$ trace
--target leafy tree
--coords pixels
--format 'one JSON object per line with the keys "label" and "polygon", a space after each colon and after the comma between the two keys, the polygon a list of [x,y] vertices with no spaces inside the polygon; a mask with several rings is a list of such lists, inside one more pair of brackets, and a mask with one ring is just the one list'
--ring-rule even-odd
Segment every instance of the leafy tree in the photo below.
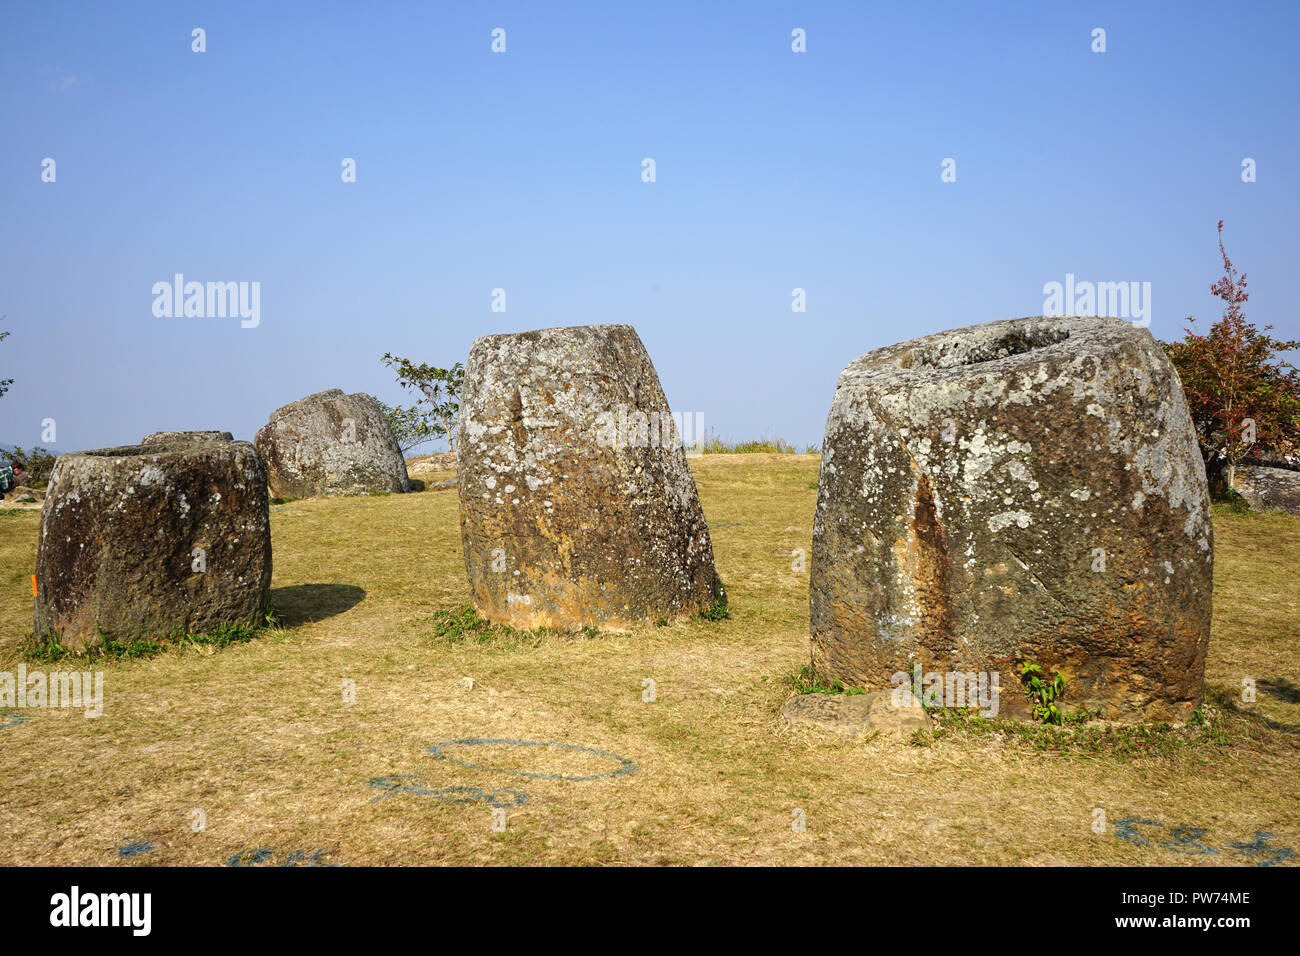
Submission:
{"label": "leafy tree", "polygon": [[8,454],[8,459],[25,461],[26,473],[24,477],[24,484],[31,488],[42,488],[46,486],[57,456],[41,446],[37,445],[28,451],[16,446],[13,451]]}
{"label": "leafy tree", "polygon": [[[13,383],[14,379],[0,379],[0,396],[2,396],[8,391],[8,387]],[[0,342],[10,335],[10,332],[6,331],[0,331]],[[0,316],[0,321],[1,321],[7,316]]]}
{"label": "leafy tree", "polygon": [[403,453],[439,437],[432,433],[431,424],[425,413],[417,407],[389,406],[381,400],[376,399],[384,416],[393,432]]}
{"label": "leafy tree", "polygon": [[455,451],[456,431],[460,407],[459,398],[464,376],[464,366],[458,362],[449,369],[438,368],[424,363],[417,364],[405,358],[385,353],[380,361],[397,371],[399,384],[420,395],[415,404],[409,407],[390,407],[380,403],[403,452],[430,441],[446,437],[450,451]]}
{"label": "leafy tree", "polygon": [[1223,221],[1218,222],[1220,252],[1224,263],[1224,275],[1211,286],[1211,292],[1225,302],[1223,315],[1204,336],[1185,328],[1186,339],[1164,345],[1182,381],[1213,492],[1218,496],[1231,491],[1234,466],[1265,449],[1283,455],[1293,452],[1300,441],[1300,374],[1294,366],[1274,354],[1300,348],[1300,341],[1279,340],[1267,334],[1271,324],[1261,331],[1246,320],[1243,306],[1248,298],[1245,274],[1239,274],[1227,254],[1222,239]]}

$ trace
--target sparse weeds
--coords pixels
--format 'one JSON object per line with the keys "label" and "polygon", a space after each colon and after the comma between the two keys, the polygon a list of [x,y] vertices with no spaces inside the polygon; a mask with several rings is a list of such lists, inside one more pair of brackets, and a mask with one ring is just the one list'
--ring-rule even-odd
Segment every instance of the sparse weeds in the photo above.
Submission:
{"label": "sparse weeds", "polygon": [[709,621],[720,621],[730,618],[730,612],[728,608],[728,601],[725,587],[720,577],[715,572],[712,587],[712,601],[699,612],[700,617]]}
{"label": "sparse weeds", "polygon": [[533,642],[546,637],[560,637],[565,638],[580,637],[589,639],[600,637],[603,633],[597,628],[588,624],[575,632],[543,626],[533,630],[523,630],[493,623],[480,615],[470,603],[455,609],[439,609],[432,614],[432,632],[434,637],[453,643],[460,643],[470,639],[481,644],[498,642],[511,645],[526,641]]}
{"label": "sparse weeds", "polygon": [[435,637],[444,638],[455,643],[472,636],[481,642],[490,638],[493,625],[487,619],[480,616],[470,603],[453,610],[436,610],[433,615],[433,633]]}
{"label": "sparse weeds", "polygon": [[911,743],[916,746],[929,746],[943,739],[964,736],[1000,737],[1036,751],[1081,757],[1097,756],[1124,759],[1174,756],[1190,748],[1225,746],[1230,739],[1220,710],[1208,705],[1198,710],[1191,722],[1180,726],[1163,723],[1089,726],[1086,722],[1095,716],[1081,712],[1064,715],[1064,725],[1014,720],[1006,717],[986,718],[968,708],[957,708],[930,712],[938,724],[927,730],[914,732]]}
{"label": "sparse weeds", "polygon": [[122,640],[100,628],[97,629],[98,642],[78,652],[63,646],[58,635],[53,633],[33,637],[23,649],[23,657],[30,662],[54,663],[64,659],[121,661],[151,658],[170,649],[180,647],[208,647],[217,649],[248,642],[260,636],[263,631],[279,628],[278,611],[269,602],[260,624],[255,626],[240,624],[224,624],[209,633],[197,634],[177,632],[160,639],[134,638],[130,640]]}
{"label": "sparse weeds", "polygon": [[787,676],[786,683],[793,687],[797,694],[813,694],[811,693],[857,695],[867,693],[863,688],[846,688],[838,678],[827,684],[822,682],[815,673],[811,665],[804,665],[795,673]]}
{"label": "sparse weeds", "polygon": [[1218,497],[1213,500],[1211,506],[1212,514],[1216,516],[1228,515],[1243,516],[1253,514],[1246,498],[1234,489],[1227,489]]}
{"label": "sparse weeds", "polygon": [[719,621],[729,619],[730,613],[725,603],[720,601],[715,601],[700,611],[700,617],[709,621]]}

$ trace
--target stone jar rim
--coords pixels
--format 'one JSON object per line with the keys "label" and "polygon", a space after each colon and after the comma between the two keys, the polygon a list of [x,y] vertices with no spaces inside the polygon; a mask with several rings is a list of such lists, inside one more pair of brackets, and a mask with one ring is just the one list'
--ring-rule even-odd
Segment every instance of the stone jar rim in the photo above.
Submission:
{"label": "stone jar rim", "polygon": [[917,384],[951,381],[1038,365],[1042,362],[1073,358],[1098,348],[1112,351],[1122,343],[1145,335],[1150,339],[1150,332],[1121,319],[1089,316],[1036,316],[1001,320],[935,333],[868,352],[849,364],[842,373],[845,380],[889,379]]}

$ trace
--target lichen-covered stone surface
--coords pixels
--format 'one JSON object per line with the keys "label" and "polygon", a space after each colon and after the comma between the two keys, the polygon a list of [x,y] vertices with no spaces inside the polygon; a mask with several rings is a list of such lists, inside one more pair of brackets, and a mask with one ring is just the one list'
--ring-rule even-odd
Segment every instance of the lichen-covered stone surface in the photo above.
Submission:
{"label": "lichen-covered stone surface", "polygon": [[1179,379],[1150,333],[1116,318],[1039,317],[1001,321],[932,335],[866,354],[846,367],[837,385],[824,440],[811,568],[811,626],[814,670],[823,681],[884,690],[896,672],[999,671],[1003,714],[1026,714],[1018,667],[1031,662],[1068,679],[1063,709],[1084,707],[1116,720],[1186,719],[1200,702],[1211,618],[1212,534],[1205,474]]}
{"label": "lichen-covered stone surface", "polygon": [[470,589],[478,611],[492,620],[516,627],[625,628],[644,621],[689,614],[713,602],[715,577],[711,543],[695,485],[670,417],[668,405],[648,354],[631,325],[606,325],[543,330],[479,338],[471,348],[463,387],[457,461],[463,544]]}
{"label": "lichen-covered stone surface", "polygon": [[260,625],[267,606],[272,569],[266,475],[251,443],[219,441],[130,446],[61,455],[50,476],[38,534],[35,628],[38,637],[57,636],[63,646],[78,652],[99,641],[99,629],[120,641],[163,638],[178,633],[209,633],[223,624]]}
{"label": "lichen-covered stone surface", "polygon": [[304,497],[361,495],[377,492],[408,492],[409,480],[401,449],[375,398],[363,393],[346,395],[339,389],[331,389],[302,398],[273,412],[268,423],[258,431],[253,442],[264,463],[271,492],[275,497]]}
{"label": "lichen-covered stone surface", "polygon": [[1233,477],[1233,488],[1244,497],[1252,510],[1261,511],[1279,509],[1292,514],[1300,515],[1300,471],[1259,465],[1243,465],[1235,466]]}
{"label": "lichen-covered stone surface", "polygon": [[164,431],[152,433],[145,436],[140,443],[146,445],[159,444],[167,444],[179,442],[210,441],[233,441],[233,433],[213,430],[192,430],[190,431]]}

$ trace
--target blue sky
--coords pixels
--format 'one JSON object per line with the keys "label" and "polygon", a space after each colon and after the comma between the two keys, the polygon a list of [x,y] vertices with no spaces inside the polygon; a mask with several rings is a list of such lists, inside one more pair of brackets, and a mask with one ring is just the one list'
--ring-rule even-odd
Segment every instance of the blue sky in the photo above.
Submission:
{"label": "blue sky", "polygon": [[[532,4],[7,4],[0,33],[0,315],[0,377],[17,380],[0,402],[0,441],[36,444],[44,418],[57,422],[56,452],[134,442],[155,429],[223,428],[249,440],[273,408],[331,386],[399,402],[403,394],[378,359],[385,350],[442,366],[464,360],[475,336],[553,326],[628,321],[644,339],[675,411],[703,413],[706,426],[721,435],[819,442],[838,372],[862,352],[933,331],[1042,311],[1047,281],[1151,282],[1151,332],[1167,341],[1194,315],[1203,330],[1222,310],[1208,289],[1220,271],[1214,226],[1223,218],[1228,251],[1250,280],[1249,319],[1300,338],[1294,295],[1300,145],[1297,5],[1180,3],[780,4],[758,3]],[[180,272],[189,280],[260,282],[260,325],[242,329],[238,318],[156,318],[152,286]],[[806,30],[807,53],[791,52],[792,29]],[[1242,158],[1257,161],[1257,182],[1242,183]],[[492,29],[506,30],[506,53],[491,53]],[[191,52],[193,27],[206,30],[206,53]],[[794,287],[806,289],[807,312],[791,312]],[[356,159],[357,182],[341,182],[341,162]],[[956,182],[941,182],[941,162],[956,159]],[[506,312],[492,312],[492,289],[506,289]],[[56,182],[41,182],[44,158],[56,160]],[[655,159],[656,182],[642,182],[643,158]],[[1106,53],[1091,52],[1096,27],[1106,30]]]}

